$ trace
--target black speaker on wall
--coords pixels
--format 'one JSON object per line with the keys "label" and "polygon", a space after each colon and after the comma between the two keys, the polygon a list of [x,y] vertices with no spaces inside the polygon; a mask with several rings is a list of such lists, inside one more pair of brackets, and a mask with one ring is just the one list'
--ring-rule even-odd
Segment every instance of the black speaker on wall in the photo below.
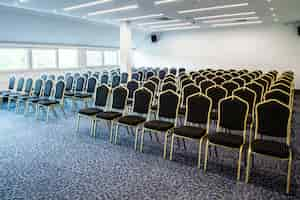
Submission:
{"label": "black speaker on wall", "polygon": [[155,34],[151,34],[151,41],[152,43],[156,43],[158,40],[158,36]]}
{"label": "black speaker on wall", "polygon": [[298,33],[299,37],[300,35],[300,26],[297,27]]}

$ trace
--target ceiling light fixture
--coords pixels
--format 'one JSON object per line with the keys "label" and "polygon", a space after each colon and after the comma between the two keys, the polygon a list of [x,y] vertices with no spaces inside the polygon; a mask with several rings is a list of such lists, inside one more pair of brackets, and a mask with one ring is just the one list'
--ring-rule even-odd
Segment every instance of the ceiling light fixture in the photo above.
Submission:
{"label": "ceiling light fixture", "polygon": [[203,20],[214,19],[221,18],[230,17],[241,16],[254,15],[257,13],[253,11],[254,12],[243,12],[239,13],[227,14],[219,15],[211,16],[207,16],[193,18],[196,20]]}
{"label": "ceiling light fixture", "polygon": [[154,4],[157,5],[163,4],[170,3],[178,1],[179,0],[162,0],[158,1],[155,1]]}
{"label": "ceiling light fixture", "polygon": [[155,30],[153,31],[164,32],[168,31],[183,30],[198,29],[202,27],[199,26],[189,26],[185,27],[176,27],[172,28],[162,29]]}
{"label": "ceiling light fixture", "polygon": [[224,19],[208,20],[202,22],[204,23],[213,23],[228,22],[240,21],[245,20],[257,20],[260,18],[256,16],[254,17],[247,17],[241,18],[243,17],[239,18],[232,18]]}
{"label": "ceiling light fixture", "polygon": [[147,22],[138,24],[138,26],[153,25],[163,24],[174,23],[181,22],[181,20],[177,19],[173,20],[169,20],[163,21]]}
{"label": "ceiling light fixture", "polygon": [[226,5],[218,6],[209,7],[196,9],[184,10],[178,11],[179,14],[191,13],[196,12],[206,11],[215,10],[229,8],[240,7],[247,6],[250,4],[248,3],[242,3],[238,4],[230,4]]}
{"label": "ceiling light fixture", "polygon": [[260,20],[258,21],[245,22],[231,23],[216,24],[211,25],[213,26],[211,27],[219,27],[234,26],[242,25],[255,24],[260,24],[264,22]]}
{"label": "ceiling light fixture", "polygon": [[165,28],[177,26],[184,26],[191,25],[191,23],[190,22],[187,22],[183,23],[171,24],[163,25],[151,26],[150,28],[152,29]]}
{"label": "ceiling light fixture", "polygon": [[79,9],[83,8],[90,7],[100,4],[107,3],[107,2],[111,2],[113,0],[98,0],[96,1],[90,2],[76,5],[64,8],[63,10],[66,11],[70,11]]}
{"label": "ceiling light fixture", "polygon": [[142,16],[132,17],[117,19],[117,21],[131,21],[144,19],[155,18],[163,16],[163,15],[161,12],[160,14],[156,14],[146,15]]}
{"label": "ceiling light fixture", "polygon": [[116,8],[104,10],[100,10],[95,12],[88,13],[88,16],[92,16],[104,14],[110,13],[123,11],[127,10],[131,10],[139,8],[138,7],[138,5],[136,4],[132,5]]}

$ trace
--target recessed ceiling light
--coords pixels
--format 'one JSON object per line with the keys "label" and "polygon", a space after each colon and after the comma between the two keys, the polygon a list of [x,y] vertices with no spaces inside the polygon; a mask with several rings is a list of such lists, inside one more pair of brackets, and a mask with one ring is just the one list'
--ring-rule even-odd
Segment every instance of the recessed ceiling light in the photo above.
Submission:
{"label": "recessed ceiling light", "polygon": [[228,17],[241,16],[254,15],[257,13],[253,11],[254,12],[243,12],[239,13],[227,14],[219,15],[211,16],[207,16],[193,18],[196,20],[203,20],[210,19],[223,18]]}
{"label": "recessed ceiling light", "polygon": [[131,21],[143,19],[154,18],[163,16],[163,15],[161,12],[160,14],[156,14],[146,15],[142,16],[132,17],[117,19],[117,21]]}
{"label": "recessed ceiling light", "polygon": [[243,25],[254,24],[260,24],[264,22],[260,20],[258,21],[244,22],[230,23],[215,24],[212,25],[212,27],[218,27],[233,26]]}
{"label": "recessed ceiling light", "polygon": [[276,17],[276,14],[274,13],[271,15],[274,17]]}
{"label": "recessed ceiling light", "polygon": [[152,25],[165,24],[172,23],[176,23],[182,21],[178,19],[174,19],[176,20],[169,20],[163,21],[149,22],[142,23],[138,24],[139,26]]}
{"label": "recessed ceiling light", "polygon": [[184,23],[170,24],[163,25],[159,25],[148,27],[152,29],[166,28],[170,27],[183,26],[187,26],[192,24],[190,22],[186,22]]}
{"label": "recessed ceiling light", "polygon": [[272,11],[274,11],[274,8],[272,7],[269,9]]}
{"label": "recessed ceiling light", "polygon": [[157,5],[163,4],[170,3],[178,1],[179,0],[162,0],[158,1],[155,1],[154,4]]}
{"label": "recessed ceiling light", "polygon": [[136,4],[132,5],[122,7],[116,8],[105,10],[101,10],[94,12],[88,13],[88,16],[93,16],[97,15],[110,13],[123,11],[127,10],[131,10],[139,8],[138,7],[138,5]]}
{"label": "recessed ceiling light", "polygon": [[270,3],[272,1],[273,0],[268,0],[266,1]]}
{"label": "recessed ceiling light", "polygon": [[247,6],[250,4],[248,3],[242,3],[238,4],[230,4],[226,5],[218,6],[209,7],[196,9],[184,10],[178,11],[179,14],[191,13],[196,12],[206,11],[215,10],[229,8],[240,7]]}
{"label": "recessed ceiling light", "polygon": [[164,32],[168,31],[183,30],[198,29],[202,27],[199,26],[189,26],[185,27],[177,27],[164,29],[153,30],[155,31]]}
{"label": "recessed ceiling light", "polygon": [[100,4],[107,3],[107,2],[111,2],[113,0],[98,0],[96,1],[90,2],[76,5],[64,8],[63,10],[66,11],[70,11],[79,9],[83,8],[90,7]]}
{"label": "recessed ceiling light", "polygon": [[251,17],[237,18],[220,19],[212,20],[208,20],[202,22],[204,23],[213,23],[228,22],[232,22],[242,20],[257,20],[260,18],[256,16],[255,17]]}

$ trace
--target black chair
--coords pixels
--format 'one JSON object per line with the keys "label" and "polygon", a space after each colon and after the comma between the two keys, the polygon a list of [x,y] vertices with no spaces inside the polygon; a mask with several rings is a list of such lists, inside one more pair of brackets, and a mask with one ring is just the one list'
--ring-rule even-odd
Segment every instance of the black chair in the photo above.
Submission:
{"label": "black chair", "polygon": [[187,72],[186,71],[186,69],[184,68],[179,68],[178,72],[179,70],[179,74]]}
{"label": "black chair", "polygon": [[165,78],[166,74],[166,70],[160,70],[158,74],[159,79],[162,80]]}
{"label": "black chair", "polygon": [[8,98],[11,94],[12,96],[21,94],[24,86],[24,78],[22,77],[20,78],[19,79],[17,83],[17,86],[15,90],[16,91],[10,91],[4,92],[0,94],[0,98]]}
{"label": "black chair", "polygon": [[196,84],[199,85],[201,81],[206,80],[206,77],[201,75],[199,77],[198,75],[196,79],[195,80]]}
{"label": "black chair", "polygon": [[59,81],[56,83],[54,96],[47,99],[40,100],[37,102],[37,106],[36,117],[38,120],[40,109],[42,108],[46,108],[46,119],[47,123],[49,119],[49,113],[51,109],[54,113],[54,108],[58,105],[64,114],[65,116],[64,107],[64,98],[65,86],[65,82],[63,81]]}
{"label": "black chair", "polygon": [[146,120],[149,120],[149,113],[152,101],[152,96],[153,98],[152,92],[148,90],[149,89],[143,87],[135,91],[134,97],[133,108],[132,113],[129,114],[119,118],[116,123],[115,142],[116,145],[117,143],[119,133],[118,131],[120,125],[128,127],[132,127],[135,128],[135,142],[134,147],[135,151],[137,149],[138,137],[139,129],[143,124]]}
{"label": "black chair", "polygon": [[[256,106],[256,124],[254,140],[251,143],[248,150],[247,166],[246,175],[246,183],[248,183],[249,179],[252,156],[255,154],[262,155],[278,160],[284,160],[288,161],[288,171],[287,178],[286,193],[290,192],[291,173],[292,163],[292,149],[290,145],[291,141],[291,111],[289,107],[276,100],[267,100],[267,101],[260,103]],[[281,138],[281,141],[277,140]],[[268,137],[261,137],[266,136]]]}
{"label": "black chair", "polygon": [[256,104],[262,101],[263,96],[264,92],[264,88],[263,85],[260,84],[254,81],[252,82],[247,84],[244,86],[252,90],[256,93]]}
{"label": "black chair", "polygon": [[[208,97],[202,94],[198,93],[196,94],[190,95],[187,99],[186,113],[185,117],[185,121],[183,126],[175,128],[172,135],[170,155],[170,161],[173,158],[174,138],[178,138],[192,140],[199,142],[198,153],[198,163],[197,165],[200,169],[201,157],[201,149],[203,140],[209,132],[210,122],[210,115],[212,107],[212,100]],[[205,125],[205,127],[202,126]]]}
{"label": "black chair", "polygon": [[131,79],[134,80],[139,81],[140,79],[140,74],[138,73],[132,73]]}
{"label": "black chair", "polygon": [[146,81],[143,85],[143,87],[147,88],[150,92],[151,90],[152,96],[155,96],[156,95],[157,87],[156,83],[150,80]]}
{"label": "black chair", "polygon": [[32,96],[27,99],[26,98],[25,109],[24,115],[26,115],[29,110],[30,106],[35,107],[36,114],[37,112],[37,103],[41,100],[46,100],[50,98],[52,94],[53,86],[53,81],[51,80],[47,80],[44,85],[42,95],[38,95]]}
{"label": "black chair", "polygon": [[224,74],[222,77],[227,81],[231,80],[232,78],[233,77],[229,74]]}
{"label": "black chair", "polygon": [[151,77],[155,76],[155,73],[153,71],[150,71],[146,72],[146,73],[145,77],[146,75],[145,80],[149,80]]}
{"label": "black chair", "polygon": [[149,80],[154,82],[157,86],[158,88],[160,85],[160,79],[156,76],[154,76],[149,79]]}
{"label": "black chair", "polygon": [[8,83],[8,90],[6,90],[0,91],[0,94],[5,93],[9,93],[13,91],[15,84],[15,80],[16,80],[15,76],[13,76],[9,78]]}
{"label": "black chair", "polygon": [[63,75],[59,75],[57,78],[58,81],[64,81],[65,77]]}
{"label": "black chair", "polygon": [[191,95],[198,93],[202,92],[201,91],[201,90],[198,86],[193,83],[191,83],[187,85],[182,89],[181,100],[181,105],[179,109],[179,115],[185,115],[186,111],[186,106],[187,98]]}
{"label": "black chair", "polygon": [[216,85],[214,84],[216,83],[211,80],[204,80],[200,82],[199,85],[201,89],[201,91],[204,95],[206,93],[206,89],[210,87]]}
{"label": "black chair", "polygon": [[240,86],[238,87],[242,87],[246,84],[245,83],[244,79],[238,78],[240,77],[236,77],[231,80],[235,82]]}
{"label": "black chair", "polygon": [[171,90],[175,92],[177,92],[177,87],[175,83],[171,82],[167,82],[163,84],[161,90],[162,91]]}
{"label": "black chair", "polygon": [[225,81],[222,85],[222,87],[226,89],[227,91],[227,96],[231,96],[233,91],[238,88],[239,88],[239,86],[236,82],[232,81]]}
{"label": "black chair", "polygon": [[132,80],[127,83],[127,88],[129,93],[128,96],[127,105],[130,106],[134,103],[133,102],[134,93],[139,87],[139,82],[135,80]]}
{"label": "black chair", "polygon": [[[246,130],[247,126],[246,122],[249,110],[249,107],[247,102],[238,97],[232,96],[224,99],[220,101],[219,105],[217,129],[215,133],[209,133],[207,139],[206,145],[205,156],[204,171],[206,171],[207,165],[208,154],[208,150],[209,146],[222,147],[228,148],[234,150],[239,150],[239,155],[237,173],[237,180],[240,180],[240,172],[242,156],[243,148],[246,141]],[[242,135],[238,134],[232,134],[231,131],[242,131]]]}
{"label": "black chair", "polygon": [[126,112],[126,107],[128,96],[128,89],[122,86],[118,86],[112,90],[112,102],[109,110],[102,112],[97,113],[95,118],[93,119],[94,121],[94,129],[93,134],[95,137],[96,133],[97,123],[99,121],[105,121],[110,122],[110,142],[112,142],[113,136],[113,130],[114,122]]}
{"label": "black chair", "polygon": [[67,76],[66,79],[66,87],[65,88],[66,92],[71,92],[73,89],[74,77],[72,76]]}
{"label": "black chair", "polygon": [[180,86],[182,90],[186,85],[192,84],[196,83],[191,79],[189,78],[191,77],[184,79],[181,81],[181,85]]}
{"label": "black chair", "polygon": [[257,79],[255,79],[254,82],[258,83],[263,86],[264,90],[262,91],[264,91],[263,96],[265,92],[266,93],[268,90],[268,82],[266,80],[259,78]]}
{"label": "black chair", "polygon": [[76,84],[74,90],[70,91],[65,91],[64,95],[66,99],[67,98],[70,98],[72,101],[72,108],[76,107],[75,106],[75,101],[79,98],[75,97],[75,95],[79,95],[79,94],[83,93],[85,85],[85,78],[83,77],[78,77],[76,80]]}
{"label": "black chair", "polygon": [[207,79],[214,79],[212,78],[216,77],[216,75],[212,73],[207,73],[209,74],[206,74]]}
{"label": "black chair", "polygon": [[120,81],[121,77],[118,75],[116,75],[112,77],[112,83],[111,84],[112,88],[115,88],[119,86],[120,85]]}
{"label": "black chair", "polygon": [[102,74],[101,78],[100,79],[100,84],[104,84],[108,85],[109,83],[109,75],[107,74]]}
{"label": "black chair", "polygon": [[252,79],[251,76],[250,76],[247,74],[243,75],[239,77],[244,80],[245,84],[249,83],[249,81],[250,83]]}
{"label": "black chair", "polygon": [[42,91],[43,84],[43,80],[42,79],[38,79],[36,80],[35,81],[33,91],[28,93],[29,94],[25,94],[18,97],[16,101],[16,112],[20,111],[19,110],[20,104],[23,103],[25,104],[24,112],[26,112],[27,109],[26,106],[27,105],[26,102],[29,98],[36,98],[40,96]]}
{"label": "black chair", "polygon": [[210,117],[211,115],[211,120],[216,121],[218,120],[218,115],[219,107],[218,109],[219,103],[222,99],[223,99],[227,97],[227,90],[221,86],[215,85],[206,89],[205,93],[210,99],[211,97],[212,103],[212,111]]}
{"label": "black chair", "polygon": [[172,77],[166,77],[163,81],[163,83],[172,82],[172,83],[176,84],[176,79]]}
{"label": "black chair", "polygon": [[286,92],[282,90],[278,89],[274,89],[269,91],[265,94],[265,100],[268,100],[275,99],[286,105],[291,109],[292,109],[291,102],[290,103],[291,97],[290,99],[290,94],[289,94]]}
{"label": "black chair", "polygon": [[94,77],[90,77],[87,81],[87,86],[85,91],[79,92],[78,91],[74,93],[74,100],[82,100],[84,103],[86,108],[88,105],[88,101],[92,99],[94,95],[96,89],[97,83],[97,79]]}
{"label": "black chair", "polygon": [[291,87],[286,85],[282,83],[277,83],[273,85],[270,87],[270,90],[273,90],[278,89],[290,94],[292,89]]}
{"label": "black chair", "polygon": [[171,68],[170,70],[170,74],[172,74],[176,76],[177,74],[177,69],[175,68]]}
{"label": "black chair", "polygon": [[[12,94],[11,93],[8,97],[8,104],[7,108],[10,109],[10,106],[12,102],[17,102],[18,97],[23,96],[27,96],[31,93],[32,89],[33,80],[32,78],[28,78],[25,83],[25,87],[23,92]],[[17,111],[17,108],[16,109]]]}
{"label": "black chair", "polygon": [[96,92],[94,106],[92,107],[84,108],[79,110],[77,115],[76,128],[77,133],[79,130],[80,119],[83,117],[85,117],[91,120],[91,130],[90,128],[91,136],[94,132],[93,133],[94,127],[94,119],[97,113],[102,112],[105,110],[108,104],[109,97],[111,92],[109,87],[106,85],[102,85],[98,87],[97,86]]}
{"label": "black chair", "polygon": [[57,77],[53,74],[52,74],[48,76],[48,79],[54,81],[55,81],[55,77]]}
{"label": "black chair", "polygon": [[211,80],[213,81],[218,85],[222,85],[222,83],[226,81],[225,79],[219,76],[216,77]]}
{"label": "black chair", "polygon": [[128,76],[129,76],[127,72],[123,72],[122,74],[121,72],[121,82],[119,83],[123,84],[127,84],[128,80]]}
{"label": "black chair", "polygon": [[175,127],[177,119],[178,112],[180,100],[180,98],[178,94],[170,90],[166,90],[168,91],[163,92],[159,95],[158,108],[156,119],[145,122],[144,125],[142,132],[141,138],[140,149],[141,153],[143,151],[144,135],[145,131],[147,131],[153,133],[160,134],[164,133],[164,151],[163,155],[164,159],[166,159],[167,147],[167,140],[171,130]]}

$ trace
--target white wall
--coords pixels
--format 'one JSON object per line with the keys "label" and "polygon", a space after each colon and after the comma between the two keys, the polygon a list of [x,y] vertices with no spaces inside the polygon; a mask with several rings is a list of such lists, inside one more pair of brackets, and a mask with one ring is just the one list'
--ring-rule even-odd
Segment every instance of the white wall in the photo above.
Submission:
{"label": "white wall", "polygon": [[[154,45],[149,42],[149,36],[145,35],[139,36],[135,53],[134,60],[136,66],[151,66],[168,67],[173,66],[177,67],[182,66],[193,68],[196,67],[217,66],[221,68],[231,68],[234,66],[239,66],[251,69],[260,69],[264,71],[275,69],[280,71],[290,69],[294,71],[297,77],[300,77],[300,36],[298,36],[296,28],[292,26],[279,25],[265,26],[254,26],[204,30],[163,33],[160,37],[160,41]],[[300,80],[296,80],[296,88],[300,89]]]}

